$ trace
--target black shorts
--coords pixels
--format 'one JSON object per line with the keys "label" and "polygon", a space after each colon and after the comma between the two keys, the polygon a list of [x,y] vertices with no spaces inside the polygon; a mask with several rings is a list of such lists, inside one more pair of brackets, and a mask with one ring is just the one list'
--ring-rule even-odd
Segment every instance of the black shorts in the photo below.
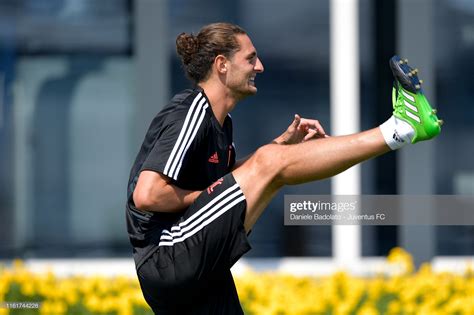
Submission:
{"label": "black shorts", "polygon": [[246,202],[242,191],[230,173],[201,193],[194,203],[186,210],[181,218],[168,230],[162,230],[158,248],[137,270],[139,281],[146,301],[156,314],[243,314],[230,270],[233,264],[245,253],[250,249],[243,223],[245,218]]}

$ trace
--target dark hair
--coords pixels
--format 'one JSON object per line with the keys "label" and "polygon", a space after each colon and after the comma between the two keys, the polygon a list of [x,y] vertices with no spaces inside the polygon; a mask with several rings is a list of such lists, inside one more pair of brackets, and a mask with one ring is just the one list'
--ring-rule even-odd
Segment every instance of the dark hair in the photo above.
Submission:
{"label": "dark hair", "polygon": [[176,40],[176,49],[181,58],[182,65],[188,78],[196,83],[202,82],[208,78],[213,63],[216,56],[221,54],[228,58],[232,57],[234,53],[240,49],[240,47],[236,39],[236,35],[247,33],[239,26],[228,23],[213,23],[203,27],[196,36],[192,34],[181,33]]}

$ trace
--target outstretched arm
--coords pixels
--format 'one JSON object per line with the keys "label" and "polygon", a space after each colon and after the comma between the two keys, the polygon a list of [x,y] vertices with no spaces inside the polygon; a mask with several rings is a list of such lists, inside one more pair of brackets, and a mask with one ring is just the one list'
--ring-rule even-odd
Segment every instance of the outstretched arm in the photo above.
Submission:
{"label": "outstretched arm", "polygon": [[202,191],[192,191],[182,189],[172,184],[170,178],[158,172],[145,170],[140,173],[133,195],[133,199],[136,207],[140,210],[144,211],[163,212],[180,212],[190,206]]}

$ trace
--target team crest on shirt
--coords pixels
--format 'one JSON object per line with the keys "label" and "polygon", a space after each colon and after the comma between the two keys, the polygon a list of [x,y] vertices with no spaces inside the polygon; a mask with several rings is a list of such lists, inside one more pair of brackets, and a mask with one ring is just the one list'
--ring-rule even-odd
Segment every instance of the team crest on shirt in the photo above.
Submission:
{"label": "team crest on shirt", "polygon": [[216,151],[213,155],[212,154],[210,158],[209,156],[208,162],[218,164],[219,162],[219,160],[217,152]]}
{"label": "team crest on shirt", "polygon": [[207,190],[208,194],[211,194],[216,186],[220,185],[221,183],[222,185],[223,179],[224,178],[221,178],[219,179],[208,187]]}

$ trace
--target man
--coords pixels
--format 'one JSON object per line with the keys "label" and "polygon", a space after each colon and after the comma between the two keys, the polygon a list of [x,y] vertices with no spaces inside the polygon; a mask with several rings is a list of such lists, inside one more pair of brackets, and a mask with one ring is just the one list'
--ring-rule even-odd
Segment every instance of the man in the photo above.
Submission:
{"label": "man", "polygon": [[127,222],[139,279],[145,299],[157,314],[241,314],[242,312],[230,270],[231,266],[250,248],[247,235],[269,202],[281,187],[330,177],[362,161],[399,148],[406,144],[429,139],[440,133],[440,124],[421,90],[417,76],[408,65],[397,57],[392,58],[391,67],[395,76],[394,101],[394,115],[379,127],[356,134],[329,138],[318,121],[300,118],[297,114],[287,130],[270,144],[262,147],[245,160],[236,162],[232,134],[232,122],[229,113],[239,101],[257,92],[255,77],[265,70],[247,33],[240,26],[224,23],[206,25],[196,36],[183,33],[177,37],[177,51],[181,58],[186,75],[195,83],[195,88],[178,93],[171,101],[153,120],[131,171],[128,189]]}

